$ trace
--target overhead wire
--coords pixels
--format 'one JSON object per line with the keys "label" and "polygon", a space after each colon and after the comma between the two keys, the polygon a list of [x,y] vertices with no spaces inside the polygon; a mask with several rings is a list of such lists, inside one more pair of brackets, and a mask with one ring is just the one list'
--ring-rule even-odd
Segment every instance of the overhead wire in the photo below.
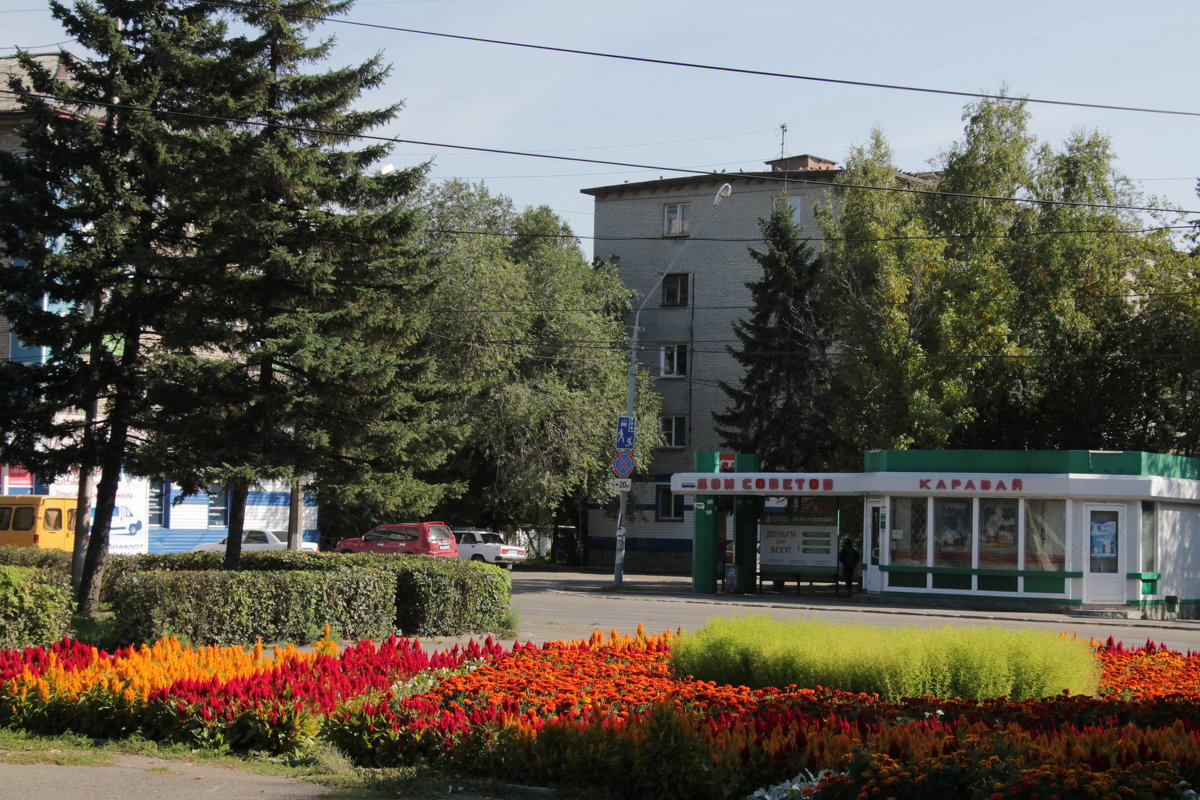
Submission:
{"label": "overhead wire", "polygon": [[[1200,117],[1200,111],[1190,111],[1036,98],[1017,98],[1002,94],[993,94],[834,78],[714,65],[538,44],[467,35],[438,32],[331,17],[284,12],[285,16],[300,19],[441,38],[566,54],[736,74],[872,88],[983,99],[1128,112]],[[202,4],[232,9],[236,9],[246,5],[225,0],[199,0]]]}
{"label": "overhead wire", "polygon": [[[963,192],[950,192],[927,188],[912,188],[901,186],[879,186],[775,176],[766,172],[732,173],[557,155],[508,149],[435,142],[361,133],[354,133],[310,126],[288,125],[245,118],[235,118],[169,109],[161,109],[120,102],[68,97],[28,91],[27,96],[47,101],[55,101],[66,105],[121,109],[164,116],[290,131],[294,133],[395,144],[404,144],[570,162],[623,167],[704,177],[725,182],[742,175],[758,180],[790,185],[808,185],[942,197],[1063,207],[1086,208],[1116,211],[1134,211],[1169,214],[1200,214],[1200,210],[1032,198],[998,196]],[[10,89],[0,89],[0,94],[19,96],[23,94]]]}

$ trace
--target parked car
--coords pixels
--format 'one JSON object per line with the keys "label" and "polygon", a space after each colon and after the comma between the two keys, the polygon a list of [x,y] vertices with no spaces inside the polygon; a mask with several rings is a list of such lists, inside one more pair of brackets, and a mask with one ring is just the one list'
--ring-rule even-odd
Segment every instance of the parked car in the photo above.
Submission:
{"label": "parked car", "polygon": [[361,537],[344,539],[335,546],[336,552],[363,552],[416,554],[457,557],[458,550],[453,531],[443,522],[383,524],[373,528]]}
{"label": "parked car", "polygon": [[513,564],[522,562],[527,558],[526,548],[507,544],[499,533],[482,529],[454,529],[454,535],[457,541],[460,558],[505,566],[511,569]]}
{"label": "parked car", "polygon": [[[242,551],[286,550],[288,545],[288,536],[287,531],[277,530],[272,531],[252,529],[243,531]],[[191,548],[191,552],[211,552],[215,551],[224,552],[227,544],[227,537],[217,542],[209,542],[196,545]],[[318,551],[318,545],[313,542],[302,541],[300,545],[302,551]]]}

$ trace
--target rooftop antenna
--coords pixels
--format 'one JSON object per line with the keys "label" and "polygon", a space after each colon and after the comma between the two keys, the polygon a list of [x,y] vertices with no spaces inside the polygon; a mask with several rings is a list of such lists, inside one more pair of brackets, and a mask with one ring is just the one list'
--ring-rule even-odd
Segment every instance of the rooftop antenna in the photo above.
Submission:
{"label": "rooftop antenna", "polygon": [[[780,160],[786,159],[786,137],[788,125],[785,123],[780,124]],[[787,175],[787,171],[785,167],[785,174],[781,183],[781,195],[786,198],[788,196]]]}

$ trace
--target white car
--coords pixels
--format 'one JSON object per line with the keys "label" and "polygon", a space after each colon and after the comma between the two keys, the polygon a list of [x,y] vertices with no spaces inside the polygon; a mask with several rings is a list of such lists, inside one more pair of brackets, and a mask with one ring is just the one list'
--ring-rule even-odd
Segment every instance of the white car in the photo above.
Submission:
{"label": "white car", "polygon": [[[287,531],[277,530],[271,531],[254,529],[243,531],[242,551],[286,550],[288,543]],[[226,537],[219,541],[199,544],[192,547],[190,552],[224,552],[226,548]],[[301,541],[301,551],[318,551],[318,545],[313,542]]]}
{"label": "white car", "polygon": [[514,564],[524,561],[527,555],[525,547],[506,544],[502,536],[494,531],[471,529],[454,529],[454,535],[458,544],[458,554],[461,558],[505,566],[511,569]]}

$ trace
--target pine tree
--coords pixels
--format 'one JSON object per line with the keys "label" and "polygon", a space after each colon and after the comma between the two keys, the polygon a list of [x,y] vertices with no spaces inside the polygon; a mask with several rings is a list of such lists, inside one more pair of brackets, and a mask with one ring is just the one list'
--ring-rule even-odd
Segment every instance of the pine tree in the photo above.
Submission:
{"label": "pine tree", "polygon": [[719,383],[732,402],[727,412],[713,415],[725,445],[742,452],[758,453],[765,470],[808,470],[826,468],[839,446],[832,426],[831,367],[827,322],[818,293],[825,262],[802,240],[786,205],[779,203],[761,225],[766,251],[750,251],[763,269],[763,279],[749,284],[752,297],[751,317],[736,324],[734,331],[742,346],[729,351],[746,371],[739,384]]}

